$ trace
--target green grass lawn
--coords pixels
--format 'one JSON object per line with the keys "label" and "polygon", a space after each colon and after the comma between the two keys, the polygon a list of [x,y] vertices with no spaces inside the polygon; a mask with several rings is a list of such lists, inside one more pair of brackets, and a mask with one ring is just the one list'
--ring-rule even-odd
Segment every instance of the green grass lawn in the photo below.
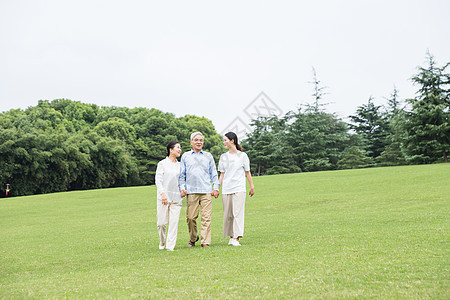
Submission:
{"label": "green grass lawn", "polygon": [[430,298],[450,299],[449,252],[450,164],[439,164],[266,176],[255,178],[256,196],[247,199],[245,236],[241,241],[242,247],[227,246],[228,239],[222,239],[222,206],[220,197],[213,202],[212,247],[187,249],[188,232],[185,220],[185,203],[180,217],[178,241],[174,252],[159,251],[156,224],[156,190],[154,186],[83,191],[0,199],[0,298],[227,298],[231,297],[254,298]]}

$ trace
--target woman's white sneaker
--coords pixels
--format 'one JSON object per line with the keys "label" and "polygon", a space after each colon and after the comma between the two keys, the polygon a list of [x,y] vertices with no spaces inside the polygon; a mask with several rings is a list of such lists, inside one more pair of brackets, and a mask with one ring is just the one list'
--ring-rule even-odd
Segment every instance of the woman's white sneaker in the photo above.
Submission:
{"label": "woman's white sneaker", "polygon": [[232,239],[231,244],[231,245],[236,246],[241,246],[241,245],[237,239]]}

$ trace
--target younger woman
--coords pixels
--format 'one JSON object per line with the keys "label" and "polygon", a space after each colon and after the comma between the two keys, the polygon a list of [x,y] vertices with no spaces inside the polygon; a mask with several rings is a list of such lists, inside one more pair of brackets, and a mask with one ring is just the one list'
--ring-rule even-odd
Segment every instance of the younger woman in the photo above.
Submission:
{"label": "younger woman", "polygon": [[242,147],[238,143],[238,138],[236,134],[232,132],[227,132],[223,139],[224,145],[229,151],[221,155],[219,162],[218,169],[221,173],[219,178],[219,182],[222,187],[222,199],[224,212],[223,225],[223,238],[230,237],[228,245],[241,246],[239,242],[239,238],[243,237],[244,231],[245,200],[246,198],[246,177],[250,186],[249,196],[254,196],[254,187],[252,177],[250,171],[250,163],[247,155],[242,151]]}
{"label": "younger woman", "polygon": [[[157,226],[160,239],[159,249],[162,250],[165,248],[169,251],[173,251],[176,243],[179,217],[182,204],[182,200],[178,186],[178,179],[180,172],[180,163],[177,159],[181,153],[181,145],[176,141],[170,141],[167,146],[167,157],[159,162],[157,166],[155,179],[157,190]],[[169,225],[167,231],[167,224]]]}

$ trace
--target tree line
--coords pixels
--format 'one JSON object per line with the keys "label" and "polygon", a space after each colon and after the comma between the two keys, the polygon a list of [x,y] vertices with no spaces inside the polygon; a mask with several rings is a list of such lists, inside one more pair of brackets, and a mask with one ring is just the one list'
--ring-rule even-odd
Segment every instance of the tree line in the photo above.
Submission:
{"label": "tree line", "polygon": [[386,106],[375,105],[371,96],[365,104],[358,107],[354,115],[349,116],[350,122],[345,122],[334,114],[326,112],[322,103],[324,91],[314,72],[314,103],[302,106],[298,110],[289,112],[282,116],[261,117],[251,122],[252,132],[243,143],[252,164],[252,170],[256,175],[371,167],[376,166],[390,166],[412,164],[426,164],[438,162],[448,162],[448,152],[450,148],[450,74],[445,72],[450,63],[438,67],[432,55],[428,54],[428,67],[419,67],[418,73],[411,78],[413,83],[418,87],[416,97],[401,101],[395,88],[389,98]]}
{"label": "tree line", "polygon": [[58,99],[53,101],[41,100],[36,107],[30,107],[24,110],[14,109],[0,114],[0,189],[5,196],[6,183],[11,185],[10,196],[25,195],[75,190],[153,184],[157,162],[165,157],[167,143],[172,140],[178,140],[184,150],[190,149],[189,134],[194,131],[201,131],[205,136],[205,150],[210,151],[217,161],[224,149],[221,136],[216,132],[211,121],[205,118],[191,115],[176,117],[170,113],[165,113],[156,109],[115,107],[104,107],[63,99]]}
{"label": "tree line", "polygon": [[[188,115],[180,117],[154,109],[141,108],[105,107],[63,99],[50,101],[42,100],[35,106],[24,110],[14,109],[0,114],[0,197],[5,195],[6,184],[10,184],[13,196],[86,189],[153,184],[157,162],[165,156],[165,145],[171,140],[179,140],[184,151],[190,149],[189,135],[194,131],[201,131],[205,136],[204,149],[212,153],[217,163],[221,153],[225,152],[221,137],[216,131],[211,121],[203,117]],[[428,67],[420,67],[417,74],[412,77],[412,81],[418,88],[416,97],[401,101],[395,88],[386,106],[375,105],[372,98],[357,108],[356,114],[349,116],[350,122],[345,122],[334,114],[326,112],[323,104],[324,90],[314,73],[314,103],[303,106],[282,116],[259,117],[251,122],[253,130],[241,144],[251,160],[251,170],[254,175],[273,174],[412,164],[425,164],[443,161],[447,162],[450,143],[450,74],[445,72],[449,64],[438,66],[432,56],[428,53]]]}

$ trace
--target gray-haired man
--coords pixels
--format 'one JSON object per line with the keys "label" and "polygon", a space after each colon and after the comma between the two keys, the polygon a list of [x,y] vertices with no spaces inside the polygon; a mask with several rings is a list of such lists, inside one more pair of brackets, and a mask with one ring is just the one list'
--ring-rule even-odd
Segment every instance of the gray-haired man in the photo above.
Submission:
{"label": "gray-haired man", "polygon": [[198,216],[200,205],[201,211],[201,243],[202,247],[208,247],[211,243],[211,228],[212,196],[217,198],[219,194],[219,185],[218,176],[214,160],[210,153],[202,150],[204,138],[201,132],[193,132],[190,138],[192,147],[191,151],[186,152],[182,155],[179,182],[178,182],[182,197],[187,196],[187,222],[189,231],[190,239],[188,247],[193,247],[198,240],[197,224],[196,220]]}

